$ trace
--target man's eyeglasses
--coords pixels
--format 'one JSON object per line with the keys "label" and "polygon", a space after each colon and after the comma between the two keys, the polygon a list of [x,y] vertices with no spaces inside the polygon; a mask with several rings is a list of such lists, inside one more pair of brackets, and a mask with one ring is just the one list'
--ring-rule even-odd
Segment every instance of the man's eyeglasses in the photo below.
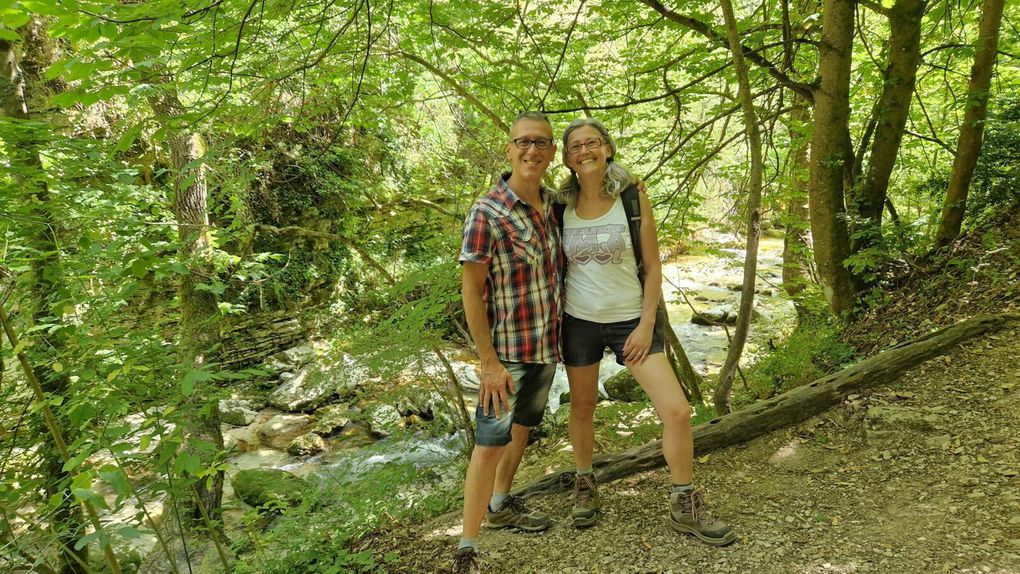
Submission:
{"label": "man's eyeglasses", "polygon": [[549,148],[553,144],[553,140],[549,138],[531,139],[525,138],[518,138],[511,141],[518,149],[525,150],[532,146],[539,150],[544,150]]}
{"label": "man's eyeglasses", "polygon": [[604,143],[603,139],[598,138],[592,139],[582,142],[578,142],[570,145],[567,149],[570,154],[575,154],[580,152],[584,149],[592,150],[600,148]]}

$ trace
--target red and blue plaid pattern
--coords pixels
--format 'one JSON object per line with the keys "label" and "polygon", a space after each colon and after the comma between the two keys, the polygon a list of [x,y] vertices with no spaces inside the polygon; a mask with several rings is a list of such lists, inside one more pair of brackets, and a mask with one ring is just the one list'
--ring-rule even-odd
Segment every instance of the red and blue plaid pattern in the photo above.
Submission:
{"label": "red and blue plaid pattern", "polygon": [[564,261],[550,193],[543,189],[544,213],[522,201],[505,182],[510,174],[505,174],[488,193],[476,201],[466,219],[459,261],[489,264],[485,295],[494,348],[501,361],[529,363],[554,363],[560,360],[559,346],[560,282]]}

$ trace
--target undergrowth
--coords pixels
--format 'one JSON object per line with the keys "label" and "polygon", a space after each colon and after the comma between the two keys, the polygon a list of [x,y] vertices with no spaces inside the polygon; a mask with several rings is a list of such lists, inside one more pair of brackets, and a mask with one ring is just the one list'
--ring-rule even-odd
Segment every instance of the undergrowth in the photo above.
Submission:
{"label": "undergrowth", "polygon": [[449,509],[452,501],[457,500],[460,472],[452,472],[419,468],[408,462],[389,462],[362,474],[337,471],[320,478],[299,507],[279,510],[280,514],[266,531],[259,531],[259,525],[266,521],[265,510],[252,510],[245,516],[247,535],[236,540],[235,549],[242,557],[234,569],[234,574],[289,574],[298,572],[312,574],[380,573],[387,570],[386,565],[396,559],[395,554],[376,555],[370,550],[352,551],[353,544],[370,532],[400,522],[409,522],[437,515]]}
{"label": "undergrowth", "polygon": [[791,335],[773,351],[746,370],[747,388],[737,388],[734,399],[735,405],[745,405],[758,400],[767,399],[832,373],[847,365],[854,357],[852,348],[840,340],[839,325],[825,313],[809,313],[801,318],[800,322]]}

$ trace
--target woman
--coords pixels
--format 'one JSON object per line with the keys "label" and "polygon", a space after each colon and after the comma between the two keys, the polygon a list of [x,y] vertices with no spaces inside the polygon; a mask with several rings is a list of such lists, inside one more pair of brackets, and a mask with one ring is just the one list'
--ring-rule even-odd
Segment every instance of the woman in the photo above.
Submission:
{"label": "woman", "polygon": [[663,424],[662,448],[673,484],[670,500],[670,524],[676,531],[693,535],[711,545],[726,545],[737,539],[729,526],[711,518],[702,511],[701,494],[692,485],[693,447],[689,405],[663,351],[664,313],[658,310],[662,277],[655,225],[647,195],[639,193],[641,214],[640,241],[645,276],[643,288],[639,279],[627,221],[620,194],[633,181],[627,170],[614,162],[617,147],[604,125],[591,117],[573,121],[563,133],[563,161],[571,175],[560,185],[560,200],[567,204],[563,219],[563,243],[567,260],[563,328],[563,354],[571,393],[569,429],[577,472],[572,518],[576,528],[595,525],[599,501],[592,465],[594,438],[593,416],[598,396],[599,363],[607,346],[615,352],[618,363],[627,367],[650,398]]}

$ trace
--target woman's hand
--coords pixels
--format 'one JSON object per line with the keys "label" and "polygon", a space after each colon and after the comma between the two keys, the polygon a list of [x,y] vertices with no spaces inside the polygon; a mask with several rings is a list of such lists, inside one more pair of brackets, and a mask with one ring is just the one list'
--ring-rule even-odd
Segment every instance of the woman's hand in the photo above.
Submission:
{"label": "woman's hand", "polygon": [[642,322],[631,332],[626,341],[623,348],[625,364],[641,364],[648,355],[651,345],[653,337],[654,323],[649,324]]}

